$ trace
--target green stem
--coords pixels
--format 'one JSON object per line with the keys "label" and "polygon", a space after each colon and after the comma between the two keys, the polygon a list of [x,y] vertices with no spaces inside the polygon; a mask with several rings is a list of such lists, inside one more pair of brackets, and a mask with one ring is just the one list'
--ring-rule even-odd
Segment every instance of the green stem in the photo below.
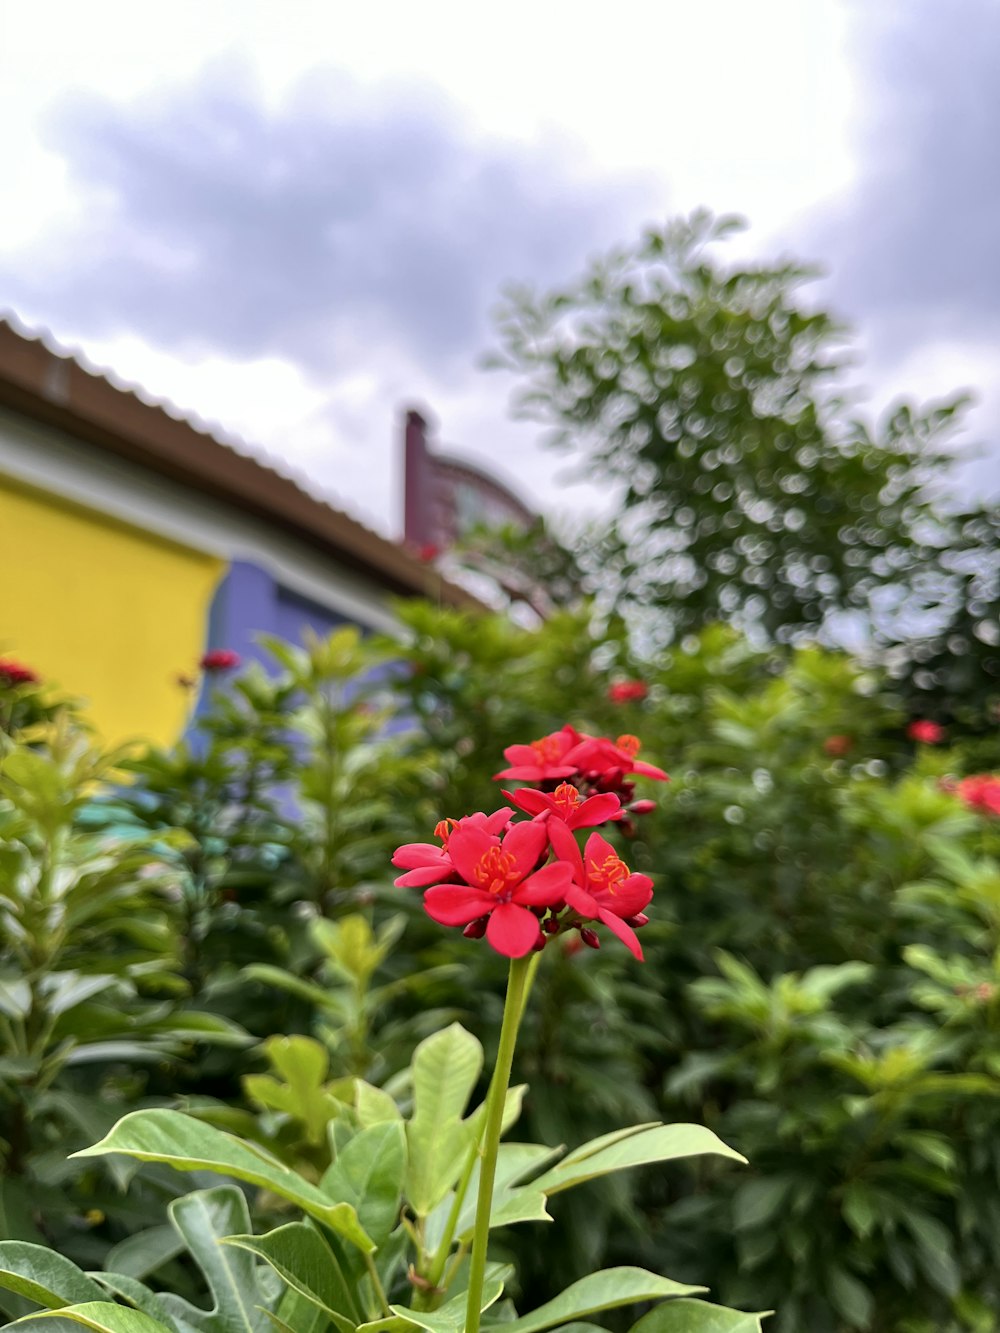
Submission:
{"label": "green stem", "polygon": [[[454,1197],[441,1240],[428,1271],[425,1276],[431,1288],[447,1288],[450,1282],[444,1276],[454,1238],[458,1220],[464,1204],[465,1197],[475,1164],[482,1151],[482,1133],[468,1153],[461,1176],[456,1186]],[[530,991],[541,960],[541,952],[530,954],[515,1020],[514,1037],[515,1043],[520,1028]]]}
{"label": "green stem", "polygon": [[505,1005],[496,1062],[487,1099],[487,1111],[481,1151],[482,1155],[476,1213],[471,1252],[465,1333],[478,1333],[480,1320],[494,1184],[504,1108],[510,1079],[514,1050],[524,1002],[527,981],[533,957],[529,956],[511,960]]}
{"label": "green stem", "polygon": [[387,1296],[377,1270],[372,1253],[365,1252],[364,1257],[370,1279],[383,1316],[389,1318],[392,1313],[388,1303]]}

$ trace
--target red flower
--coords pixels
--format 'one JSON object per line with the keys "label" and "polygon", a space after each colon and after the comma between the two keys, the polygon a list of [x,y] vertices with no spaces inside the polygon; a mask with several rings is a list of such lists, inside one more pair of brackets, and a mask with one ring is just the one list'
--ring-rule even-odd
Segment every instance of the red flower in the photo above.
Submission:
{"label": "red flower", "polygon": [[945,729],[939,724],[930,720],[915,720],[908,725],[906,732],[908,738],[919,743],[928,744],[936,744],[942,742],[945,738]]}
{"label": "red flower", "polygon": [[461,883],[436,885],[425,890],[424,906],[431,918],[443,925],[468,926],[486,919],[485,935],[496,952],[515,959],[530,953],[543,938],[537,914],[528,909],[561,905],[572,882],[571,867],[559,861],[536,869],[548,841],[544,824],[531,822],[514,825],[501,840],[482,827],[461,826],[449,836],[447,853]]}
{"label": "red flower", "polygon": [[417,557],[420,561],[427,563],[433,562],[441,553],[439,546],[433,543],[425,543],[418,548]]}
{"label": "red flower", "polygon": [[614,743],[605,738],[582,737],[564,756],[564,762],[575,764],[581,773],[588,775],[592,774],[606,779],[633,773],[669,782],[669,776],[661,769],[636,759],[641,743],[637,737],[626,734],[618,737]]}
{"label": "red flower", "polygon": [[963,779],[955,785],[954,791],[964,803],[971,808],[995,815],[1000,815],[1000,778],[994,775],[980,774]]}
{"label": "red flower", "polygon": [[533,816],[555,817],[563,821],[572,829],[595,826],[621,817],[621,801],[615,793],[598,794],[585,799],[575,787],[568,783],[562,783],[550,794],[529,787],[502,793],[521,809]]}
{"label": "red flower", "polygon": [[568,760],[568,754],[581,742],[581,735],[568,725],[560,730],[527,745],[514,745],[505,749],[504,754],[511,766],[495,774],[494,779],[507,779],[525,782],[539,782],[570,777],[577,771],[577,763]]}
{"label": "red flower", "polygon": [[229,670],[239,667],[241,660],[239,654],[232,650],[226,649],[217,649],[206,652],[201,659],[200,666],[205,672],[217,672]]}
{"label": "red flower", "polygon": [[427,843],[411,843],[400,846],[392,855],[392,864],[408,872],[393,881],[397,887],[425,887],[453,877],[456,873],[448,852],[450,837],[455,830],[462,828],[476,828],[484,831],[499,845],[499,834],[508,827],[513,812],[510,807],[504,807],[490,816],[478,812],[458,820],[448,818],[439,822],[434,831],[442,846]]}
{"label": "red flower", "polygon": [[622,703],[643,700],[648,694],[648,688],[644,682],[636,680],[627,680],[614,683],[608,689],[607,696],[610,701],[617,703]]}
{"label": "red flower", "polygon": [[40,677],[33,669],[11,658],[0,659],[0,685],[13,686],[24,684],[34,684],[39,683]]}
{"label": "red flower", "polygon": [[826,754],[832,757],[842,757],[848,754],[854,747],[854,741],[849,735],[836,734],[828,737],[823,744],[823,749]]}
{"label": "red flower", "polygon": [[559,861],[572,867],[572,883],[565,893],[566,904],[585,919],[601,921],[625,944],[639,961],[643,961],[642,950],[631,924],[645,924],[643,910],[651,900],[653,891],[652,880],[647,876],[631,872],[607,841],[598,833],[590,834],[583,854],[569,829],[562,821],[550,819],[547,824],[549,837]]}

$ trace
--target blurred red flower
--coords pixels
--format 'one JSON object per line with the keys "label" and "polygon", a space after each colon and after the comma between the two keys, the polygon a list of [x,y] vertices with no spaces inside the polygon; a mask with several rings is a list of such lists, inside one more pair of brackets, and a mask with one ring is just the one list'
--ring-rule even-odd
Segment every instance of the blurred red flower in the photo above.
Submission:
{"label": "blurred red flower", "polygon": [[216,672],[234,669],[240,666],[241,660],[239,654],[232,650],[226,649],[217,649],[206,652],[201,659],[200,666],[205,672]]}
{"label": "blurred red flower", "polygon": [[954,791],[965,804],[973,809],[1000,816],[1000,777],[988,774],[981,774],[968,777],[955,784]]}
{"label": "blurred red flower", "polygon": [[10,686],[39,683],[40,677],[33,669],[11,658],[0,659],[0,684]]}
{"label": "blurred red flower", "polygon": [[581,735],[568,725],[560,730],[527,745],[521,744],[508,747],[503,752],[511,766],[493,775],[495,779],[508,779],[525,782],[539,782],[570,777],[577,771],[576,763],[567,759],[568,753],[581,742]]}
{"label": "blurred red flower", "polygon": [[823,749],[826,754],[832,757],[842,757],[848,754],[854,747],[854,741],[850,736],[842,734],[835,734],[826,738],[823,744]]}
{"label": "blurred red flower", "polygon": [[594,827],[621,816],[621,803],[619,797],[613,793],[598,794],[585,799],[575,787],[568,783],[561,783],[551,794],[528,787],[503,794],[521,809],[533,816],[554,816],[566,823],[569,828]]}
{"label": "blurred red flower", "polygon": [[644,682],[637,680],[628,680],[612,683],[607,692],[607,697],[611,702],[621,703],[641,700],[648,696],[648,688]]}
{"label": "blurred red flower", "polygon": [[933,721],[924,719],[911,721],[908,726],[906,732],[908,738],[919,743],[928,744],[937,744],[945,739],[945,729],[939,724]]}

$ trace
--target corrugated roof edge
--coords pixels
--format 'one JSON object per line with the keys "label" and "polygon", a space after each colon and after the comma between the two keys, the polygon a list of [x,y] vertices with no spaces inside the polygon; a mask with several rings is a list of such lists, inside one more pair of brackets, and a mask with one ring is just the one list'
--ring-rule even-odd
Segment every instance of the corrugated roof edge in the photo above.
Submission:
{"label": "corrugated roof edge", "polygon": [[139,387],[114,381],[108,372],[90,369],[79,356],[58,349],[50,334],[29,330],[10,312],[0,317],[0,404],[50,425],[291,532],[394,595],[427,597],[466,610],[486,609],[470,592],[444,579],[431,567],[347,514],[306,491],[293,479],[219,439],[211,430],[201,428],[170,403],[155,399]]}

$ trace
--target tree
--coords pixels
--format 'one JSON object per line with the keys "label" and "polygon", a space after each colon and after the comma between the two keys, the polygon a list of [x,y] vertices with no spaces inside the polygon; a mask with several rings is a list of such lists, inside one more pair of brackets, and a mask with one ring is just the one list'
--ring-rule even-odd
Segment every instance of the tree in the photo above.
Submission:
{"label": "tree", "polygon": [[519,411],[553,426],[552,443],[579,453],[590,476],[620,488],[622,506],[600,543],[577,552],[595,587],[620,604],[654,609],[657,639],[677,638],[719,618],[785,642],[828,625],[836,613],[859,613],[887,642],[905,639],[916,610],[949,602],[955,576],[942,564],[956,521],[930,504],[955,455],[947,446],[964,401],[959,398],[921,408],[900,404],[872,428],[857,417],[838,386],[845,360],[846,332],[828,313],[802,304],[799,289],[816,271],[792,263],[724,265],[708,250],[743,224],[701,212],[646,233],[639,243],[599,258],[583,276],[544,294],[523,286],[510,289],[498,313],[499,353],[491,361],[522,376]]}

